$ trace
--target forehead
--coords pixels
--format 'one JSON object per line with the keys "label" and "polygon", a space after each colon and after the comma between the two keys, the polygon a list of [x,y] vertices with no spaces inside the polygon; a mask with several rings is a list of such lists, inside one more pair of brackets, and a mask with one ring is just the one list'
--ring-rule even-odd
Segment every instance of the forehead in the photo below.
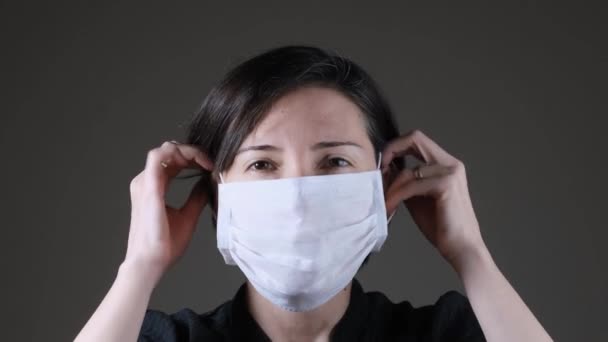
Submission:
{"label": "forehead", "polygon": [[272,106],[258,126],[245,141],[257,140],[267,137],[287,135],[293,138],[302,136],[317,139],[353,139],[366,137],[366,133],[363,114],[359,107],[350,99],[339,91],[329,88],[309,86],[297,89],[278,99]]}

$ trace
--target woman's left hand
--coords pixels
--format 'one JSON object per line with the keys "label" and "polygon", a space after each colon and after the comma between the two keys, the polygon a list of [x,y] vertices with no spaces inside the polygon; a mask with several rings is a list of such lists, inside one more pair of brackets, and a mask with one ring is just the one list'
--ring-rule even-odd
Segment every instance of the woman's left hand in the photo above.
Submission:
{"label": "woman's left hand", "polygon": [[388,186],[385,197],[387,213],[393,213],[401,201],[406,205],[413,219],[423,234],[438,250],[443,257],[454,266],[459,266],[470,254],[486,248],[481,235],[478,222],[470,198],[464,164],[459,160],[449,154],[433,141],[419,130],[415,130],[388,143],[382,155],[382,168],[383,174],[388,175],[391,170],[389,166],[393,158],[402,157],[408,154],[412,155],[424,163],[419,170],[423,178],[416,179],[414,170],[406,168],[390,176],[393,180]]}

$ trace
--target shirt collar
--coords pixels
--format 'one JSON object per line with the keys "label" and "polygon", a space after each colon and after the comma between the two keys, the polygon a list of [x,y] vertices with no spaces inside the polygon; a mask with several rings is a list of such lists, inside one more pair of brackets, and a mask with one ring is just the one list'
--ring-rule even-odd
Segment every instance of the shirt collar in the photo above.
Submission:
{"label": "shirt collar", "polygon": [[[362,335],[367,317],[367,298],[358,280],[353,277],[349,304],[346,311],[334,328],[331,338],[332,341],[355,341]],[[254,319],[251,315],[247,307],[246,295],[247,283],[245,282],[240,286],[231,303],[231,311],[230,334],[233,340],[264,341],[271,341]]]}

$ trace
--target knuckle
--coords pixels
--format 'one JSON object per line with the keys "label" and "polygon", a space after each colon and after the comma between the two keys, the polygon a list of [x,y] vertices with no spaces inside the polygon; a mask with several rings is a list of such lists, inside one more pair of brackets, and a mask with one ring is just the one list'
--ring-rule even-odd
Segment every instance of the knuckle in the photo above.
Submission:
{"label": "knuckle", "polygon": [[410,135],[414,138],[419,138],[423,136],[424,135],[421,130],[417,129],[414,129],[411,133]]}
{"label": "knuckle", "polygon": [[453,167],[455,172],[458,173],[464,173],[465,171],[465,166],[463,162],[459,160],[458,159],[455,163],[454,167]]}
{"label": "knuckle", "polygon": [[159,149],[157,148],[156,148],[149,150],[147,153],[147,160],[154,160],[158,159],[159,151]]}
{"label": "knuckle", "polygon": [[439,180],[439,187],[442,189],[446,190],[450,190],[455,186],[455,182],[449,177],[445,177]]}
{"label": "knuckle", "polygon": [[176,147],[175,144],[169,141],[166,141],[162,143],[161,148],[169,148],[174,147],[174,148]]}
{"label": "knuckle", "polygon": [[207,154],[200,149],[198,148],[194,148],[195,153],[200,156],[200,157],[204,159],[208,159],[208,158]]}
{"label": "knuckle", "polygon": [[136,192],[139,186],[139,176],[135,176],[130,182],[129,189],[130,189],[130,193],[133,194]]}

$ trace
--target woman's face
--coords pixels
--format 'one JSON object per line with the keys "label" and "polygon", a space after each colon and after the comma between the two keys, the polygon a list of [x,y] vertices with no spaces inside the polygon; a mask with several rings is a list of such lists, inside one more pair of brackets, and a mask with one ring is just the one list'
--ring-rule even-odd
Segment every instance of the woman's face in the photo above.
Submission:
{"label": "woman's face", "polygon": [[327,88],[308,86],[291,92],[279,99],[272,107],[257,128],[251,132],[240,147],[230,168],[221,173],[225,182],[259,180],[369,171],[376,169],[375,153],[365,127],[363,114],[354,102],[338,91]]}

